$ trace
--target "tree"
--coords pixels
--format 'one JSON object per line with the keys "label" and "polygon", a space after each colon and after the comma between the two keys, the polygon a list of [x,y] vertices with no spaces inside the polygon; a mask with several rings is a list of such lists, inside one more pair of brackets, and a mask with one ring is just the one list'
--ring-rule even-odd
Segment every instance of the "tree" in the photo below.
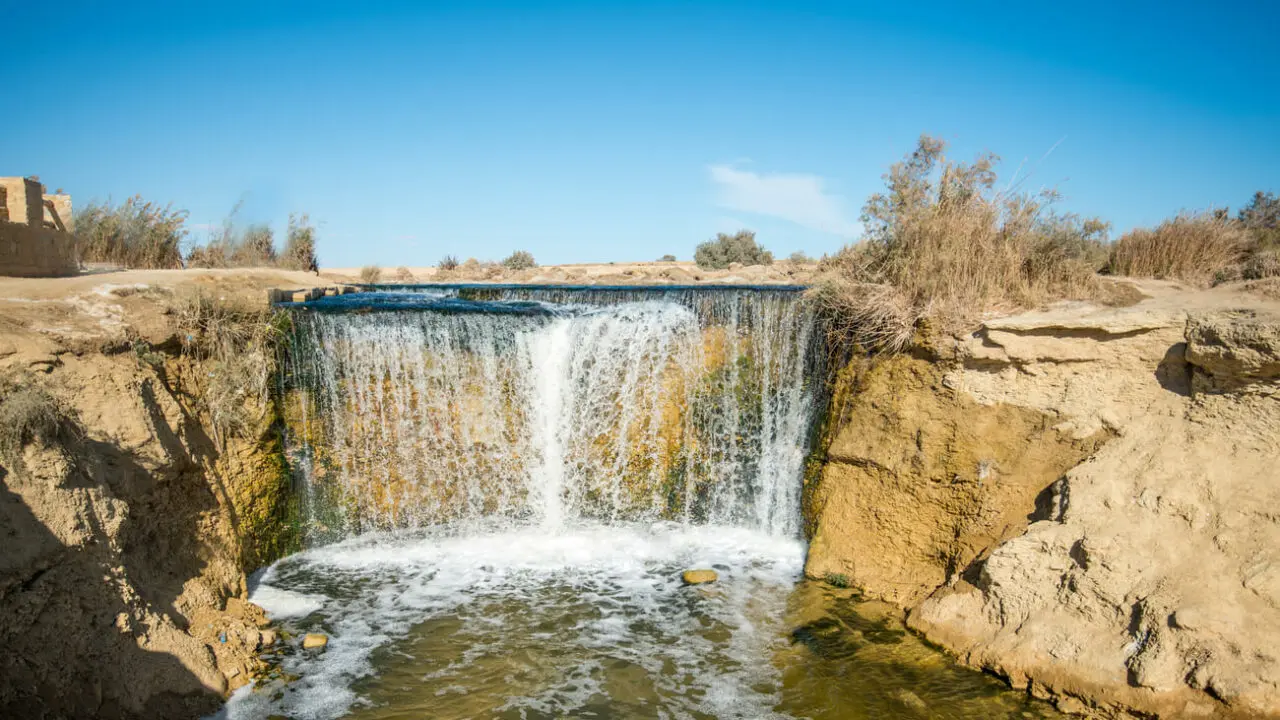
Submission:
{"label": "tree", "polygon": [[513,270],[523,270],[537,267],[537,264],[532,254],[526,251],[515,251],[502,261],[502,265],[508,269]]}
{"label": "tree", "polygon": [[1238,217],[1240,221],[1250,233],[1260,248],[1271,248],[1280,249],[1280,197],[1274,193],[1257,191],[1248,205],[1239,210]]}
{"label": "tree", "polygon": [[769,265],[773,263],[773,254],[756,243],[754,231],[743,229],[732,235],[720,233],[712,240],[699,244],[695,251],[695,261],[698,267],[705,269],[726,269],[733,263],[739,263],[743,265]]}

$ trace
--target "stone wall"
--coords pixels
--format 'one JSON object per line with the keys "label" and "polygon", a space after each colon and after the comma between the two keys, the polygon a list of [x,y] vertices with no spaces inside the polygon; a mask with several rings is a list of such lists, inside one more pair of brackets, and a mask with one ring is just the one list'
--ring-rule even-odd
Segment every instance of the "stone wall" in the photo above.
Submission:
{"label": "stone wall", "polygon": [[33,224],[40,225],[44,214],[43,201],[43,189],[39,182],[31,179],[16,177],[2,177],[0,181],[0,185],[6,192],[6,203],[9,223],[30,224],[33,218],[37,221]]}
{"label": "stone wall", "polygon": [[13,223],[0,223],[0,275],[23,277],[51,277],[77,274],[78,270],[74,237],[68,233],[45,228]]}
{"label": "stone wall", "polygon": [[46,226],[72,233],[74,233],[74,224],[72,204],[70,194],[43,194],[44,204],[44,222]]}
{"label": "stone wall", "polygon": [[27,277],[46,277],[76,274],[79,268],[74,237],[71,233],[73,228],[71,198],[64,194],[44,195],[42,186],[38,181],[27,178],[0,178],[0,185],[4,198],[4,212],[0,214],[0,275]]}

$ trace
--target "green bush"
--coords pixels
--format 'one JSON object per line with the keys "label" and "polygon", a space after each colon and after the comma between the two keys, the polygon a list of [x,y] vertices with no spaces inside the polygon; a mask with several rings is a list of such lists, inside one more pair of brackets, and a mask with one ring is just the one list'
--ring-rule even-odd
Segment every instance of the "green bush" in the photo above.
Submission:
{"label": "green bush", "polygon": [[695,251],[695,261],[698,267],[705,269],[726,269],[734,262],[745,266],[752,265],[769,265],[773,263],[773,255],[756,243],[754,231],[741,230],[731,236],[720,232],[713,240],[699,244]]}
{"label": "green bush", "polygon": [[79,257],[82,262],[110,263],[132,268],[161,269],[174,269],[183,267],[181,246],[187,234],[185,226],[187,211],[173,209],[171,204],[163,206],[142,200],[140,196],[133,196],[119,206],[103,203],[90,203],[75,213],[75,232]]}
{"label": "green bush", "polygon": [[526,251],[515,251],[502,261],[502,265],[508,269],[518,271],[537,267],[537,264],[532,254]]}
{"label": "green bush", "polygon": [[656,261],[659,262],[675,262],[677,259],[675,255],[671,254],[665,254]]}
{"label": "green bush", "polygon": [[796,251],[789,256],[789,260],[794,264],[809,264],[815,262],[815,260],[802,251]]}

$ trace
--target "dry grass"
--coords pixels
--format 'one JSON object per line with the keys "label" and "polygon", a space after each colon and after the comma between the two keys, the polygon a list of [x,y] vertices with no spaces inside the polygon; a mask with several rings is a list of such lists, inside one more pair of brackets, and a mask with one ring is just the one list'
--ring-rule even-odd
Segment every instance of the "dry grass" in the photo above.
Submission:
{"label": "dry grass", "polygon": [[291,213],[289,220],[285,247],[278,260],[278,266],[288,269],[310,272],[318,272],[318,260],[316,250],[316,231],[307,214],[296,215]]}
{"label": "dry grass", "polygon": [[310,223],[307,215],[290,215],[287,238],[283,254],[276,250],[273,231],[267,225],[255,224],[241,229],[236,226],[235,219],[239,206],[224,221],[222,226],[204,245],[193,245],[187,252],[186,267],[209,268],[279,267],[288,269],[315,272],[319,270],[315,249],[315,229]]}
{"label": "dry grass", "polygon": [[930,317],[943,331],[958,331],[988,312],[1029,307],[1056,298],[1091,298],[1100,291],[1096,272],[1105,261],[1106,223],[1053,212],[1054,193],[1023,194],[1014,187],[996,191],[995,155],[983,155],[970,165],[947,160],[942,141],[923,135],[916,151],[889,170],[886,192],[871,196],[863,210],[864,239],[821,263],[823,274],[812,294],[837,339],[869,349],[896,351],[906,346],[918,321]]}
{"label": "dry grass", "polygon": [[173,209],[171,205],[162,206],[133,196],[117,207],[108,203],[90,203],[75,213],[77,248],[80,261],[109,263],[129,268],[170,269],[183,267],[181,245],[187,234],[185,227],[186,211]]}
{"label": "dry grass", "polygon": [[22,448],[27,444],[35,441],[49,443],[78,431],[70,409],[41,386],[33,376],[27,373],[9,373],[0,377],[0,462],[12,470],[21,467]]}
{"label": "dry grass", "polygon": [[244,300],[218,298],[201,290],[177,296],[171,309],[182,338],[184,353],[202,362],[207,370],[201,400],[215,428],[215,439],[221,448],[226,437],[236,435],[242,436],[257,426],[264,416],[270,401],[270,384],[276,365],[276,345],[284,330],[288,315]]}
{"label": "dry grass", "polygon": [[1200,285],[1208,284],[1219,272],[1244,260],[1250,245],[1250,237],[1244,227],[1221,212],[1205,212],[1194,214],[1182,214],[1161,224],[1152,230],[1138,229],[1124,235],[1113,245],[1107,269],[1113,275],[1179,280]]}

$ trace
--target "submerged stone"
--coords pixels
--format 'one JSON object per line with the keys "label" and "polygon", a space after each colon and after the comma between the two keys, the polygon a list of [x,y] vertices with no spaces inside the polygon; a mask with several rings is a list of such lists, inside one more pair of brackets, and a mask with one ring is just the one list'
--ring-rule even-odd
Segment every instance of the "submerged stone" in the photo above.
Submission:
{"label": "submerged stone", "polygon": [[327,646],[328,640],[327,635],[316,633],[309,633],[304,636],[302,646],[304,650],[315,649],[322,649]]}
{"label": "submerged stone", "polygon": [[718,575],[716,571],[708,569],[696,569],[683,571],[682,578],[683,582],[687,585],[693,585],[714,582],[718,580]]}

